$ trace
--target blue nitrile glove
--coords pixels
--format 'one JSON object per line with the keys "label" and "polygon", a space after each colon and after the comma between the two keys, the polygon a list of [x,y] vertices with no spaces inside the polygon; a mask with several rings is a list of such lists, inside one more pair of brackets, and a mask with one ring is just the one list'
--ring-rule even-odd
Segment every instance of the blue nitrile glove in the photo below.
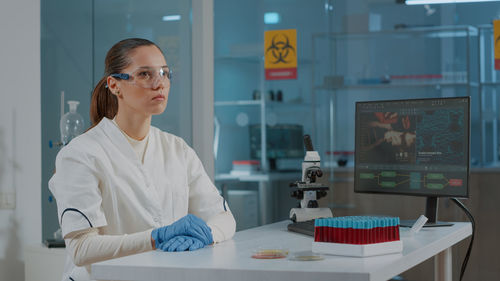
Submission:
{"label": "blue nitrile glove", "polygon": [[168,241],[176,236],[190,236],[199,239],[204,245],[208,245],[213,243],[213,238],[211,232],[211,230],[203,220],[191,214],[188,214],[170,225],[157,228],[153,230],[151,235],[155,242],[155,247],[160,249],[160,245]]}
{"label": "blue nitrile glove", "polygon": [[178,251],[176,252],[183,251],[187,251],[185,250],[193,251],[204,247],[205,246],[202,241],[196,238],[189,236],[177,236],[160,245],[160,249],[164,251],[171,252]]}

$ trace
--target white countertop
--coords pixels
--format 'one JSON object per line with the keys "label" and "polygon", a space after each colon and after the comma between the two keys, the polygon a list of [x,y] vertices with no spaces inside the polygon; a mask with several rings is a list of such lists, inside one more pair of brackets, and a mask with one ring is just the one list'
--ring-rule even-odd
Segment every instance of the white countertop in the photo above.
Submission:
{"label": "white countertop", "polygon": [[284,247],[289,249],[290,253],[301,251],[311,250],[313,237],[287,231],[286,227],[289,221],[283,221],[243,231],[237,232],[232,240],[192,252],[168,253],[170,252],[153,251],[103,262],[92,265],[92,277],[99,280],[139,280],[143,281],[174,280],[200,280],[204,281],[239,280],[285,280],[289,281],[338,280],[363,281],[378,280],[386,280],[418,264],[471,235],[471,223],[456,223],[450,227],[425,228],[415,236],[409,236],[407,228],[401,228],[401,235],[403,242],[403,253],[365,258],[334,256],[325,256],[325,260],[315,261],[295,261],[288,259],[263,260],[251,258],[253,251],[260,247],[271,248]]}

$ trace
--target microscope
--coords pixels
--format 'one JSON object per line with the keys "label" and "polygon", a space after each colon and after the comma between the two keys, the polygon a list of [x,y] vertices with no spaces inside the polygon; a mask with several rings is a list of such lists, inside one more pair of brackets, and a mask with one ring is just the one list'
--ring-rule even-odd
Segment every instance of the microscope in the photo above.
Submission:
{"label": "microscope", "polygon": [[332,211],[328,208],[319,208],[317,200],[326,196],[328,187],[316,182],[319,177],[322,177],[323,173],[320,167],[320,157],[317,151],[314,151],[311,139],[309,135],[304,135],[304,143],[306,150],[306,154],[302,166],[302,177],[301,181],[297,181],[290,184],[290,187],[295,189],[291,192],[291,196],[300,200],[300,207],[291,209],[290,214],[290,219],[294,222],[300,222],[312,220],[325,217],[332,217]]}

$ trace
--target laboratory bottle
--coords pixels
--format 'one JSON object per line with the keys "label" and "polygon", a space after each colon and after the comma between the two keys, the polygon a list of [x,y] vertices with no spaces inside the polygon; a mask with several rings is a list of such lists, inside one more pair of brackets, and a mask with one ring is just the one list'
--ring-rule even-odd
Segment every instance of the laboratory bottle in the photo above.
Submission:
{"label": "laboratory bottle", "polygon": [[63,145],[68,144],[72,139],[84,132],[84,122],[83,118],[77,111],[77,107],[80,103],[77,101],[68,101],[69,108],[69,112],[68,112],[61,117],[60,123],[61,141]]}

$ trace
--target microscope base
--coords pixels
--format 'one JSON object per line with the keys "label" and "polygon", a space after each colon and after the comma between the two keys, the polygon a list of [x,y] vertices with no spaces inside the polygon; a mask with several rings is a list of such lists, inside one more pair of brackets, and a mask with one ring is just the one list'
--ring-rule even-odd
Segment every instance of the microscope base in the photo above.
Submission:
{"label": "microscope base", "polygon": [[332,213],[330,209],[328,208],[292,208],[290,212],[290,219],[295,222],[301,222],[311,220],[318,218],[321,218],[332,217]]}

